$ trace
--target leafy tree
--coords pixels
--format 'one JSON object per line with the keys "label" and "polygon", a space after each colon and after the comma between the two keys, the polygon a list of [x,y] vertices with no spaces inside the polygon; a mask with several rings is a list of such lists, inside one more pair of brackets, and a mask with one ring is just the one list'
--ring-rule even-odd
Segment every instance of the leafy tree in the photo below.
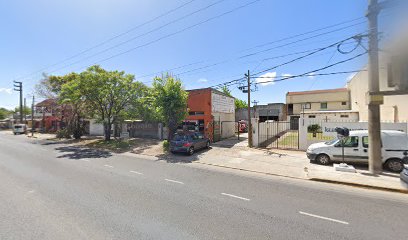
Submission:
{"label": "leafy tree", "polygon": [[[26,106],[25,108],[23,105],[23,115],[27,115],[31,114],[31,110],[32,112],[31,108]],[[18,113],[19,115],[20,111],[20,106],[16,106],[18,107],[15,107],[14,113]]]}
{"label": "leafy tree", "polygon": [[13,111],[7,110],[9,109],[1,108],[0,109],[0,119],[4,119],[8,117],[8,115],[12,114]]}
{"label": "leafy tree", "polygon": [[38,95],[45,98],[54,98],[52,99],[58,98],[59,95],[61,91],[63,84],[67,83],[67,82],[71,81],[77,77],[77,73],[72,73],[62,76],[53,76],[47,75],[45,72],[41,75],[43,76],[39,84],[35,85],[35,90],[37,94]]}
{"label": "leafy tree", "polygon": [[[239,99],[238,99],[234,97],[235,99],[235,109],[246,108],[248,107],[247,102],[243,100]],[[222,86],[221,91],[231,97],[233,97],[230,90],[227,86],[223,85],[225,86]]]}
{"label": "leafy tree", "polygon": [[66,96],[63,98],[69,99],[74,102],[83,102],[85,108],[90,115],[95,118],[104,125],[105,141],[109,141],[111,138],[111,134],[112,124],[118,123],[123,115],[126,108],[139,97],[140,89],[145,86],[139,82],[134,82],[134,76],[117,71],[107,71],[97,65],[88,68],[87,70],[79,74],[79,77],[72,81],[63,84],[62,91]]}
{"label": "leafy tree", "polygon": [[182,82],[178,79],[167,73],[161,77],[155,77],[153,84],[151,100],[152,100],[152,105],[156,108],[158,116],[166,125],[169,129],[168,134],[168,140],[172,139],[174,133],[178,125],[184,120],[187,115],[187,105],[188,93],[184,90],[182,86]]}

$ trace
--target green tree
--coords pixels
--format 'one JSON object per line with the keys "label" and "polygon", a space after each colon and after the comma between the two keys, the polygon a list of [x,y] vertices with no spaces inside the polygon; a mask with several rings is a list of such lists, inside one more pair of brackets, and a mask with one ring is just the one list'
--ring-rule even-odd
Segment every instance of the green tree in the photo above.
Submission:
{"label": "green tree", "polygon": [[[235,109],[246,108],[248,107],[247,102],[245,101],[234,97],[235,101]],[[225,86],[222,86],[221,91],[231,97],[233,97],[230,90],[227,86],[223,85]]]}
{"label": "green tree", "polygon": [[104,125],[104,133],[105,141],[109,141],[111,137],[112,124],[119,123],[127,107],[139,97],[140,89],[145,86],[139,82],[134,82],[134,76],[117,71],[107,71],[99,66],[93,66],[78,75],[80,76],[73,81],[63,84],[62,88],[62,92],[66,93],[65,98],[71,101],[83,102],[86,110],[90,115],[90,116],[95,118]]}
{"label": "green tree", "polygon": [[182,82],[178,79],[167,73],[161,77],[156,77],[153,82],[152,94],[151,98],[152,104],[156,109],[159,118],[165,123],[169,130],[168,133],[168,139],[171,140],[176,129],[179,124],[184,120],[187,115],[187,105],[188,93],[184,90],[182,86]]}
{"label": "green tree", "polygon": [[11,114],[14,112],[4,108],[0,108],[0,120],[5,119]]}
{"label": "green tree", "polygon": [[[26,106],[25,108],[23,105],[23,115],[30,115],[32,110],[31,109],[31,108]],[[15,107],[14,113],[19,114],[20,114],[20,106],[16,106],[18,107]]]}

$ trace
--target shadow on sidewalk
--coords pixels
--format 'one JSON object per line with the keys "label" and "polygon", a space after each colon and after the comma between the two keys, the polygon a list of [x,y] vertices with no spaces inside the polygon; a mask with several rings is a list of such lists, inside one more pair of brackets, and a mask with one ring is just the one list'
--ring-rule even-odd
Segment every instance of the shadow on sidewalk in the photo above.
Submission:
{"label": "shadow on sidewalk", "polygon": [[112,156],[112,154],[108,151],[96,149],[87,148],[72,146],[67,146],[63,147],[59,147],[55,149],[65,154],[57,157],[60,158],[77,159],[75,160],[86,158],[107,158]]}

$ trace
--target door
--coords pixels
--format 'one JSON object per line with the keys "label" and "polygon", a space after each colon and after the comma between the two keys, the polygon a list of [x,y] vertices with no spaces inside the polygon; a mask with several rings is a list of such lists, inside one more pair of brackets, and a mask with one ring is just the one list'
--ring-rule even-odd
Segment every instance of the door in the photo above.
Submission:
{"label": "door", "polygon": [[197,139],[197,143],[198,147],[197,145],[198,148],[202,148],[206,147],[206,144],[207,142],[203,135],[199,133],[196,133]]}
{"label": "door", "polygon": [[[352,136],[348,137],[343,140],[344,144],[344,162],[361,162],[362,160],[362,149],[360,146],[359,142],[359,137],[357,136]],[[343,161],[342,152],[342,143],[341,141],[337,144],[336,144],[333,150],[333,160],[342,162]]]}

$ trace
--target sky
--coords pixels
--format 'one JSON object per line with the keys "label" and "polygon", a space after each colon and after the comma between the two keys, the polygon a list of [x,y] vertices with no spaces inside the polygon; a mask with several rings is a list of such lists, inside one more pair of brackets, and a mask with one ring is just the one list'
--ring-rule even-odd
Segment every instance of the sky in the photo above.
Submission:
{"label": "sky", "polygon": [[[241,78],[249,70],[252,76],[253,86],[252,99],[262,104],[285,101],[286,92],[344,87],[352,74],[319,76],[312,71],[351,58],[365,51],[362,46],[357,46],[354,40],[344,41],[340,48],[345,54],[339,52],[335,46],[303,59],[275,68],[271,68],[311,52],[367,31],[367,23],[364,17],[368,0],[171,0],[71,0],[67,1],[43,0],[22,0],[4,1],[0,3],[0,28],[2,32],[0,39],[0,107],[12,109],[19,104],[18,92],[13,91],[13,80],[23,81],[24,96],[30,105],[33,93],[39,102],[42,98],[35,93],[34,88],[44,73],[51,75],[62,75],[72,72],[79,72],[96,63],[108,70],[118,70],[135,75],[136,80],[150,85],[154,76],[168,71],[180,78],[186,89],[204,88]],[[359,70],[367,63],[367,55],[336,65],[319,73]],[[386,12],[380,16],[380,28],[391,22],[392,14]],[[246,100],[246,94],[240,92],[237,85],[231,85],[230,89],[235,97]],[[306,76],[273,83],[274,79],[312,72]],[[360,44],[367,47],[367,42],[364,38]]]}

